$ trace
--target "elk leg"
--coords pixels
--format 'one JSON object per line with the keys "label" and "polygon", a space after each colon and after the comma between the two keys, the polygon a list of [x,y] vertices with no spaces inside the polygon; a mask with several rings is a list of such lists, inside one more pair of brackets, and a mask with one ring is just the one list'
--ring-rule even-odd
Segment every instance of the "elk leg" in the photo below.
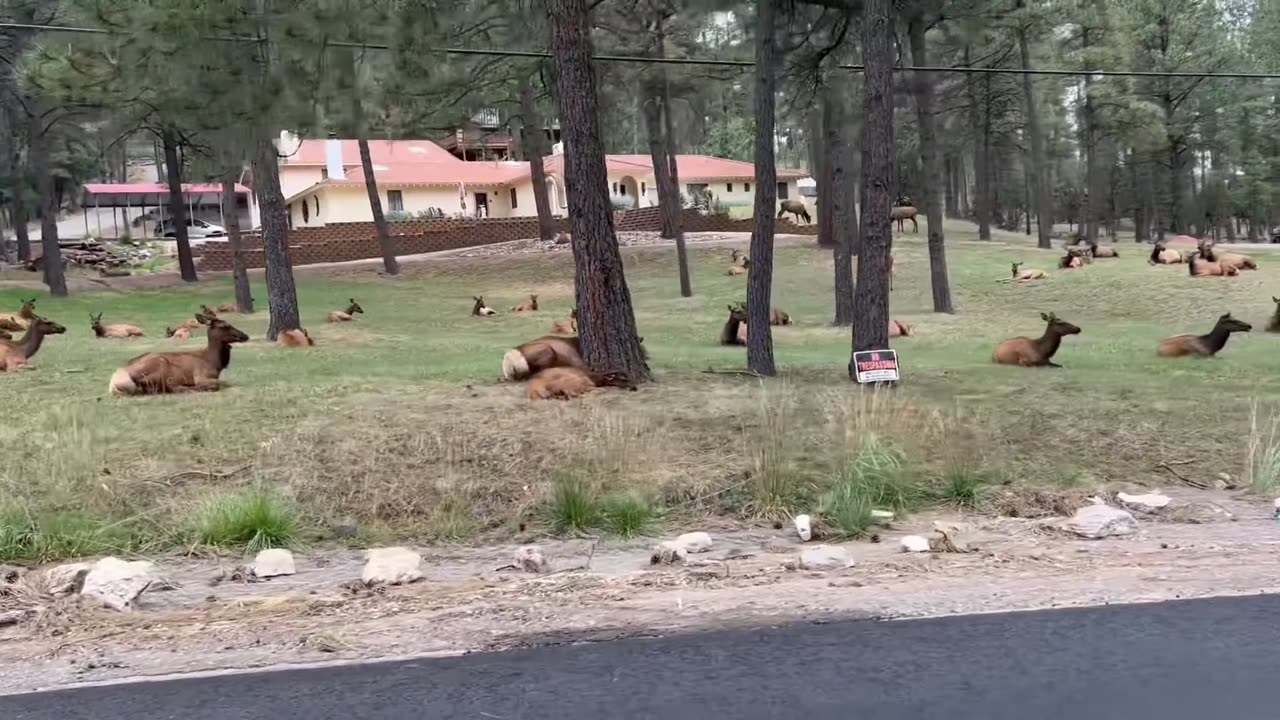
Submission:
{"label": "elk leg", "polygon": [[1063,366],[1059,364],[1055,363],[1051,361],[1046,362],[1046,367],[1057,368],[1062,368]]}

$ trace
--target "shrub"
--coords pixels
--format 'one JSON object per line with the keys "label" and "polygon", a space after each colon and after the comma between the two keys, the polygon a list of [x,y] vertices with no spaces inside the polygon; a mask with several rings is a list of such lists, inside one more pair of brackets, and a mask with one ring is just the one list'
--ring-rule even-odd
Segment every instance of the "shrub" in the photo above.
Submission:
{"label": "shrub", "polygon": [[1249,434],[1246,447],[1247,467],[1247,484],[1252,491],[1262,493],[1272,493],[1280,484],[1280,424],[1280,416],[1273,412],[1265,419],[1260,417],[1258,404],[1256,400],[1251,404]]}
{"label": "shrub", "polygon": [[848,537],[864,536],[872,523],[871,514],[872,509],[890,509],[899,512],[917,506],[923,495],[922,490],[897,447],[868,432],[863,438],[862,446],[852,460],[836,474],[829,490],[819,505],[821,518],[839,534]]}
{"label": "shrub", "polygon": [[560,474],[553,481],[553,491],[547,509],[550,524],[556,533],[583,532],[599,524],[601,513],[598,499],[595,494],[584,481],[570,474]]}
{"label": "shrub", "polygon": [[655,512],[650,503],[635,495],[624,495],[607,498],[603,504],[602,513],[605,527],[610,533],[629,538],[634,536],[646,534],[655,520]]}
{"label": "shrub", "polygon": [[27,560],[42,562],[124,552],[136,547],[139,541],[128,523],[115,523],[73,511],[51,512],[35,515],[22,506],[13,505],[0,508],[0,561]]}
{"label": "shrub", "polygon": [[291,506],[268,493],[259,489],[237,494],[229,493],[210,497],[197,508],[194,519],[195,540],[199,543],[216,547],[243,547],[252,552],[275,547],[284,547],[294,544],[298,529],[298,517]]}

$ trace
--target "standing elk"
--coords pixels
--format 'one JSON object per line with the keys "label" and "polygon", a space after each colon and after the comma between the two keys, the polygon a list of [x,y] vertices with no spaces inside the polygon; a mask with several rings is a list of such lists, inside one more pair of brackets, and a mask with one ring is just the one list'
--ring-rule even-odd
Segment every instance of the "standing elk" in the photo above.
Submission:
{"label": "standing elk", "polygon": [[782,200],[780,204],[780,209],[777,215],[778,220],[783,218],[784,214],[791,213],[797,221],[802,218],[806,224],[811,223],[811,217],[802,201],[791,199],[787,200]]}
{"label": "standing elk", "polygon": [[327,314],[327,322],[331,323],[352,321],[355,314],[364,314],[363,308],[352,298],[350,298],[348,307],[344,310],[340,311],[333,311]]}
{"label": "standing elk", "polygon": [[1063,337],[1082,333],[1078,326],[1058,319],[1054,313],[1042,313],[1040,317],[1048,323],[1045,332],[1041,337],[1034,339],[1022,336],[1003,341],[996,346],[992,356],[992,362],[997,364],[1016,365],[1024,367],[1050,367],[1059,368],[1063,366],[1052,362],[1052,358],[1059,348]]}
{"label": "standing elk", "polygon": [[201,323],[208,326],[208,341],[204,350],[147,353],[134,358],[113,373],[109,382],[109,393],[113,395],[137,395],[200,391],[217,391],[220,387],[220,375],[230,364],[232,344],[247,342],[249,336],[221,319],[201,317]]}
{"label": "standing elk", "polygon": [[96,315],[90,314],[91,324],[91,328],[97,338],[124,338],[143,337],[144,333],[142,329],[136,326],[125,324],[119,324],[103,325],[101,321],[102,313]]}
{"label": "standing elk", "polygon": [[896,206],[891,209],[890,217],[891,221],[896,222],[898,232],[902,234],[905,230],[905,222],[909,220],[913,226],[912,233],[918,233],[918,222],[917,220],[918,212],[917,208],[909,205],[903,206]]}

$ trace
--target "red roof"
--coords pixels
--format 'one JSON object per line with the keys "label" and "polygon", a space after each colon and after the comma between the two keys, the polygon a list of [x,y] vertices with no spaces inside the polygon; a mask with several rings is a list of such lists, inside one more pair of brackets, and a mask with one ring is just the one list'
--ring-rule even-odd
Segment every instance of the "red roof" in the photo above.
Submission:
{"label": "red roof", "polygon": [[[448,163],[460,164],[464,163],[436,143],[426,140],[369,140],[370,154],[374,164],[431,163]],[[303,140],[294,154],[281,158],[284,166],[322,166],[326,164],[325,152],[326,140]],[[342,148],[342,158],[344,166],[357,166],[361,164],[358,141],[353,139],[338,140]]]}
{"label": "red roof", "polygon": [[[528,162],[501,162],[459,161],[452,163],[417,163],[382,165],[375,164],[375,175],[379,184],[394,185],[455,185],[459,183],[474,185],[501,185],[517,181],[529,175]],[[329,181],[333,184],[364,184],[364,174],[360,167],[346,173],[346,179]]]}
{"label": "red roof", "polygon": [[[681,180],[690,179],[754,179],[755,169],[752,163],[704,155],[683,155],[677,155],[677,168]],[[606,168],[612,172],[636,172],[648,174],[652,172],[652,163],[649,155],[633,154],[611,155],[606,156]],[[563,174],[564,160],[562,154],[546,158],[545,165],[547,172]],[[804,172],[795,170],[777,169],[778,179],[802,178],[808,175]]]}
{"label": "red roof", "polygon": [[[83,186],[86,193],[90,195],[121,194],[168,194],[169,188],[167,184],[148,183],[126,184],[90,183]],[[182,183],[181,188],[183,193],[222,193],[222,184],[202,184]],[[246,186],[236,183],[234,192],[241,193],[251,192]]]}

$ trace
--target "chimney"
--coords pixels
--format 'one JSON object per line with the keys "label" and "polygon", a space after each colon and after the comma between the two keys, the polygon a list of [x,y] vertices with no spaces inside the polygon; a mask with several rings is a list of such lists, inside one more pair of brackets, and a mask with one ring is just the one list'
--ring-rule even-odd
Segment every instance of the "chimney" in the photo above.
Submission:
{"label": "chimney", "polygon": [[328,178],[334,180],[341,180],[345,178],[342,154],[342,143],[334,133],[330,133],[326,141],[325,152],[326,166]]}
{"label": "chimney", "polygon": [[286,163],[297,151],[301,142],[299,137],[287,130],[282,130],[277,145],[278,151]]}

